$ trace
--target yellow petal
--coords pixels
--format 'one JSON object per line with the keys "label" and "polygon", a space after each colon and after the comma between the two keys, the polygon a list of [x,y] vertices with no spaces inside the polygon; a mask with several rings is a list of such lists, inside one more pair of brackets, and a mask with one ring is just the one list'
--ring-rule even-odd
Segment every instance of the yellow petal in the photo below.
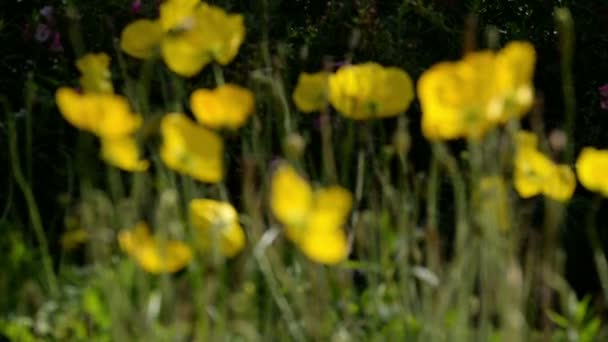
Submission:
{"label": "yellow petal", "polygon": [[203,249],[208,249],[217,238],[221,252],[228,257],[232,257],[239,253],[245,246],[245,235],[238,221],[238,214],[234,208],[230,203],[207,199],[195,199],[190,202],[190,217],[192,225],[197,229],[199,243]]}
{"label": "yellow petal", "polygon": [[130,136],[126,136],[122,137],[101,139],[101,157],[108,163],[123,170],[134,172],[145,171],[149,165],[148,161],[140,159],[140,154],[135,139]]}
{"label": "yellow petal", "polygon": [[164,31],[168,31],[174,29],[187,29],[194,24],[193,23],[195,10],[200,1],[201,0],[169,0],[162,3],[159,8],[160,17],[159,21],[161,26]]}
{"label": "yellow petal", "polygon": [[314,193],[314,212],[324,212],[328,217],[333,216],[337,226],[342,226],[346,220],[352,207],[352,194],[347,190],[338,186],[330,186],[330,187],[318,189]]}
{"label": "yellow petal", "polygon": [[407,109],[414,97],[412,80],[406,72],[397,68],[385,68],[375,63],[365,63],[358,65],[345,66],[329,77],[329,101],[340,113],[349,118],[361,120],[394,116]]}
{"label": "yellow petal", "polygon": [[98,136],[107,138],[127,135],[132,133],[141,126],[142,119],[139,115],[131,112],[130,107],[127,101],[124,97],[118,95],[97,93],[79,94],[74,89],[62,87],[56,93],[56,101],[60,111],[66,120],[76,127],[80,129],[88,131]]}
{"label": "yellow petal", "polygon": [[574,174],[568,165],[556,165],[550,174],[546,178],[543,184],[543,191],[544,195],[557,201],[564,202],[570,199],[574,192],[576,185],[576,179]]}
{"label": "yellow petal", "polygon": [[298,174],[292,167],[287,164],[281,164],[272,175],[271,186],[270,203],[273,214],[284,226],[302,227],[305,223],[312,207],[313,192],[309,183]]}
{"label": "yellow petal", "polygon": [[169,69],[178,74],[185,77],[191,77],[199,73],[205,65],[207,65],[211,60],[210,56],[200,47],[196,45],[192,38],[194,33],[184,33],[176,36],[168,36],[162,41],[161,52],[163,59],[169,68]]}
{"label": "yellow petal", "polygon": [[207,126],[213,128],[222,128],[237,129],[243,125],[253,110],[254,104],[254,97],[250,90],[231,84],[226,84],[220,86],[213,90],[201,89],[195,90],[190,97],[191,108],[197,120]]}
{"label": "yellow petal", "polygon": [[231,62],[238,52],[239,48],[243,41],[245,36],[244,16],[237,14],[228,14],[222,9],[218,7],[202,3],[196,10],[196,14],[195,26],[192,31],[198,35],[199,46],[212,58],[220,64],[225,65]]}
{"label": "yellow petal", "polygon": [[528,198],[542,193],[544,184],[548,176],[554,169],[553,163],[541,153],[534,149],[530,148],[519,148],[516,154],[515,161],[514,185],[517,192],[524,198]]}
{"label": "yellow petal", "polygon": [[98,54],[88,54],[78,59],[76,65],[81,74],[80,83],[84,92],[103,93],[113,93],[113,86],[111,80],[111,74],[109,69],[110,61],[110,57],[104,53]]}
{"label": "yellow petal", "polygon": [[329,72],[319,72],[314,74],[304,73],[300,73],[295,90],[292,97],[297,108],[303,112],[308,113],[322,110],[325,106],[327,102],[327,93]]}
{"label": "yellow petal", "polygon": [[163,33],[160,24],[156,21],[141,19],[130,24],[122,30],[120,41],[120,46],[123,51],[129,55],[136,58],[145,59],[151,57],[163,38]]}
{"label": "yellow petal", "polygon": [[502,123],[511,118],[521,116],[531,109],[534,99],[533,76],[536,59],[536,55],[533,45],[527,42],[520,42],[517,41],[508,43],[496,56],[496,82],[497,96],[502,97],[505,102],[501,119]]}
{"label": "yellow petal", "polygon": [[131,230],[124,230],[120,232],[118,238],[121,248],[128,254],[146,271],[154,274],[169,272],[175,272],[186,266],[191,260],[193,255],[189,246],[180,241],[159,241],[154,237],[150,235],[148,226],[144,223],[140,223]]}
{"label": "yellow petal", "polygon": [[198,125],[184,115],[177,113],[173,113],[165,116],[162,121],[161,126],[161,131],[163,138],[163,143],[161,147],[161,158],[168,167],[174,170],[188,175],[200,181],[212,183],[220,182],[223,177],[223,141],[216,133]]}
{"label": "yellow petal", "polygon": [[529,148],[536,149],[538,145],[538,140],[537,135],[533,133],[528,131],[518,131],[515,138],[516,147],[521,149],[522,148]]}
{"label": "yellow petal", "polygon": [[335,225],[335,216],[326,211],[318,211],[310,215],[308,222],[307,227],[296,242],[304,254],[312,260],[319,263],[334,265],[346,259],[348,255],[348,244],[346,235],[341,227]]}
{"label": "yellow petal", "polygon": [[608,197],[608,150],[599,150],[592,147],[585,147],[581,152],[576,163],[576,168],[578,177],[582,185],[589,190],[602,193],[603,195]]}

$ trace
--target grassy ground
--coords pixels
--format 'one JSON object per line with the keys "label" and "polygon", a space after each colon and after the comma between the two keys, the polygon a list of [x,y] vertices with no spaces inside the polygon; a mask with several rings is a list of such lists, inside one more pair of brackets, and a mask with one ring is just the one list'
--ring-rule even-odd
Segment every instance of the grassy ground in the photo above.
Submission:
{"label": "grassy ground", "polygon": [[[2,58],[2,86],[0,227],[0,340],[201,341],[331,340],[482,341],[602,341],[608,339],[606,316],[608,292],[608,264],[603,253],[606,200],[579,185],[572,199],[563,203],[541,196],[523,199],[512,185],[513,136],[522,126],[536,132],[547,155],[572,167],[582,146],[607,147],[607,113],[601,109],[597,88],[608,81],[608,33],[605,4],[579,1],[536,2],[432,1],[214,1],[210,3],[244,16],[246,36],[235,59],[225,67],[213,62],[192,78],[181,77],[167,68],[160,57],[144,61],[129,57],[120,47],[120,31],[136,18],[157,18],[157,3],[144,0],[135,12],[129,0],[104,2],[74,1],[54,5],[52,20],[39,12],[47,3],[31,2],[1,20],[0,37],[7,39],[8,52]],[[535,106],[524,118],[492,130],[481,142],[464,139],[431,143],[420,130],[422,112],[419,98],[393,118],[353,121],[333,108],[305,114],[291,100],[299,74],[371,61],[406,70],[415,81],[436,62],[460,59],[465,51],[501,48],[514,39],[530,41],[536,49]],[[103,162],[98,139],[69,125],[56,108],[55,93],[60,86],[79,87],[76,59],[90,52],[105,52],[111,57],[110,72],[115,93],[124,95],[145,120],[136,138],[151,166],[146,172],[127,173]],[[170,111],[191,114],[189,96],[195,89],[216,87],[227,81],[250,89],[255,97],[255,112],[239,130],[221,130],[225,174],[221,182],[203,182],[167,166],[158,150],[163,143],[161,123]],[[288,162],[315,188],[339,185],[352,194],[352,207],[342,225],[348,239],[349,256],[334,266],[313,261],[290,238],[272,203],[273,176],[282,160]],[[200,246],[187,208],[195,197],[228,201],[236,208],[247,242],[235,257],[225,257],[216,243],[205,249]],[[149,272],[117,241],[121,231],[146,220],[157,237],[178,239],[192,247],[193,258],[176,272]],[[504,188],[480,195],[481,179],[498,173],[507,181]],[[62,50],[36,34],[41,23],[60,35]],[[574,24],[554,13],[554,6],[562,6],[562,14],[572,13]],[[555,141],[562,133],[567,137],[565,146]]]}

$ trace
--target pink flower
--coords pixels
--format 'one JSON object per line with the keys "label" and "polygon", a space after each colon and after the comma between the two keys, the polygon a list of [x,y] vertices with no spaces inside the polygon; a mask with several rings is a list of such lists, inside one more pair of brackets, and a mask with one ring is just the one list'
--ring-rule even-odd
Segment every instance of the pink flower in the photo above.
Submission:
{"label": "pink flower", "polygon": [[61,52],[64,50],[63,46],[61,42],[61,36],[59,32],[54,32],[53,39],[50,45],[49,46],[49,50],[53,52]]}
{"label": "pink flower", "polygon": [[131,14],[133,14],[134,15],[139,13],[141,9],[142,5],[142,1],[140,0],[134,0],[131,5]]}
{"label": "pink flower", "polygon": [[608,84],[601,85],[598,89],[600,96],[600,107],[604,110],[608,110]]}

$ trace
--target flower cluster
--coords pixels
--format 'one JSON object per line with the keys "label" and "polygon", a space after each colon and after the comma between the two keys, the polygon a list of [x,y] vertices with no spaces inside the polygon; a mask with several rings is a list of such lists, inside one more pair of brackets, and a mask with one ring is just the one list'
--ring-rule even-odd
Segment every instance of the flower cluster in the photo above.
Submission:
{"label": "flower cluster", "polygon": [[484,51],[467,54],[460,62],[443,62],[435,65],[423,73],[418,82],[418,94],[423,112],[422,123],[422,132],[427,139],[434,140],[454,139],[465,137],[477,139],[481,137],[494,126],[522,116],[531,108],[534,98],[534,91],[532,80],[535,62],[535,52],[533,46],[526,42],[512,42],[498,52]]}
{"label": "flower cluster", "polygon": [[327,100],[340,113],[346,117],[356,120],[391,117],[406,111],[414,97],[413,83],[409,75],[404,71],[395,67],[384,67],[372,62],[358,65],[348,65],[341,68],[335,73],[320,72],[315,74],[304,73],[300,75],[293,97],[296,106],[303,112],[312,112],[321,110],[326,106]]}
{"label": "flower cluster", "polygon": [[56,93],[56,101],[60,111],[66,120],[79,129],[93,133],[101,139],[101,156],[107,163],[127,171],[145,171],[149,165],[148,161],[140,159],[140,153],[134,135],[143,122],[142,117],[138,114],[132,112],[127,99],[114,93],[109,68],[110,58],[105,54],[100,54],[88,54],[78,60],[76,65],[81,74],[80,83],[82,92],[66,87],[59,88]]}
{"label": "flower cluster", "polygon": [[196,75],[208,64],[213,61],[223,65],[230,63],[236,55],[245,35],[244,20],[242,15],[234,15],[228,14],[222,9],[197,0],[169,0],[162,3],[160,7],[160,17],[156,20],[140,19],[127,26],[122,32],[120,43],[122,50],[133,57],[141,59],[149,58],[155,55],[155,51],[160,48],[160,54],[168,67],[177,74],[188,77]]}
{"label": "flower cluster", "polygon": [[[196,247],[203,251],[208,251],[214,246],[219,246],[218,251],[226,257],[235,257],[245,246],[245,235],[238,221],[238,214],[231,204],[210,199],[193,199],[190,203],[190,222],[194,232]],[[193,247],[181,240],[172,240],[152,235],[147,224],[141,222],[131,229],[120,231],[118,237],[120,247],[137,262],[139,266],[148,272],[155,273],[176,272],[188,265],[193,257]]]}
{"label": "flower cluster", "polygon": [[514,162],[515,167],[514,174],[514,184],[515,188],[522,197],[527,198],[541,194],[558,201],[566,201],[570,199],[576,187],[576,180],[573,172],[568,165],[559,165],[554,163],[537,149],[538,148],[537,137],[532,133],[523,131],[518,133],[516,140],[517,144],[517,149]]}
{"label": "flower cluster", "polygon": [[315,189],[290,166],[282,163],[273,174],[271,184],[271,208],[277,220],[284,225],[287,237],[297,245],[307,257],[317,262],[327,264],[335,264],[347,258],[349,249],[345,233],[342,227],[346,221],[352,206],[352,197],[349,191],[339,186]]}

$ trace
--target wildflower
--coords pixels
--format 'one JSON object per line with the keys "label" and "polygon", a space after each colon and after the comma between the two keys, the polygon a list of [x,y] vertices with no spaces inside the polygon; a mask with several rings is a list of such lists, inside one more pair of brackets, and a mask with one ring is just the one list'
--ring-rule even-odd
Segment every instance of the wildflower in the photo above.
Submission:
{"label": "wildflower", "polygon": [[418,82],[418,93],[423,113],[422,122],[422,130],[425,137],[431,140],[467,137],[475,139],[481,138],[486,132],[498,124],[520,117],[530,109],[534,96],[532,81],[535,58],[534,48],[528,43],[522,42],[511,42],[498,53],[484,51],[467,54],[460,62],[443,62],[435,65],[423,73]]}
{"label": "wildflower", "polygon": [[196,90],[191,94],[190,101],[191,107],[195,117],[201,123],[212,128],[223,128],[236,129],[242,126],[253,111],[254,103],[254,96],[250,90],[231,84],[224,84],[213,90],[203,89]]}
{"label": "wildflower", "polygon": [[576,185],[576,181],[573,171],[566,165],[556,165],[546,156],[537,150],[536,142],[536,138],[531,135],[527,131],[519,134],[517,138],[518,144],[514,162],[515,166],[514,179],[514,184],[517,191],[523,198],[527,198],[535,196],[541,193],[548,197],[558,201],[567,201],[573,194]]}
{"label": "wildflower", "polygon": [[100,137],[107,138],[124,136],[133,133],[141,124],[142,120],[141,115],[131,112],[128,102],[124,97],[112,94],[96,93],[80,94],[73,89],[65,87],[57,89],[56,96],[56,102],[63,117],[69,122],[76,127],[83,130],[88,131]]}
{"label": "wildflower", "polygon": [[220,182],[223,177],[223,142],[217,134],[210,130],[198,125],[184,115],[179,113],[172,113],[165,116],[161,123],[161,133],[163,138],[163,142],[161,148],[161,158],[168,167],[174,170],[188,175],[200,181],[212,183]]}
{"label": "wildflower", "polygon": [[210,199],[193,199],[190,203],[190,217],[193,227],[196,228],[197,236],[197,240],[202,248],[207,249],[217,241],[221,253],[228,257],[232,257],[238,254],[245,246],[245,235],[238,220],[238,214],[231,204]]}
{"label": "wildflower", "polygon": [[301,177],[293,168],[286,164],[281,164],[273,174],[271,185],[271,208],[274,215],[284,226],[287,237],[297,245],[307,257],[316,262],[327,264],[336,264],[346,259],[348,255],[348,249],[346,235],[342,227],[345,223],[352,206],[352,196],[347,190],[338,186],[334,186],[313,190],[309,183]]}
{"label": "wildflower", "polygon": [[576,168],[578,177],[582,185],[589,190],[600,193],[607,197],[608,197],[608,174],[606,173],[608,169],[608,150],[599,150],[592,147],[585,147],[580,153],[576,163]]}
{"label": "wildflower", "polygon": [[52,41],[50,45],[49,46],[49,50],[53,52],[60,52],[64,51],[63,44],[62,46],[61,39],[61,34],[58,32],[54,32]]}
{"label": "wildflower", "polygon": [[329,101],[335,109],[346,117],[358,120],[396,116],[408,108],[414,97],[413,83],[409,75],[401,69],[393,67],[383,67],[375,63],[366,63],[358,65],[351,65],[342,67],[334,74],[329,77],[328,85],[329,89]]}
{"label": "wildflower", "polygon": [[88,54],[77,60],[76,64],[77,68],[81,73],[80,84],[85,93],[113,93],[113,86],[111,80],[111,74],[109,69],[110,61],[110,57],[104,53],[98,54]]}
{"label": "wildflower", "polygon": [[128,54],[137,58],[148,58],[152,56],[156,48],[160,47],[162,57],[169,68],[180,75],[188,77],[194,76],[206,65],[214,60],[223,65],[230,63],[236,55],[245,35],[244,20],[242,15],[230,15],[220,8],[195,0],[168,0],[160,6],[160,18],[154,21],[144,19],[133,22],[124,29],[121,36],[121,48]]}
{"label": "wildflower", "polygon": [[185,267],[191,261],[193,254],[190,247],[186,244],[180,241],[174,240],[161,240],[156,237],[151,235],[147,224],[140,222],[135,227],[130,230],[123,230],[119,232],[118,239],[121,249],[133,258],[141,268],[148,272],[156,274],[168,272],[173,273]]}
{"label": "wildflower", "polygon": [[145,160],[141,160],[138,148],[135,139],[128,135],[115,138],[101,138],[101,155],[103,160],[112,165],[126,171],[136,172],[145,171],[149,166],[149,162]]}
{"label": "wildflower", "polygon": [[138,14],[141,10],[142,5],[142,1],[140,0],[134,0],[131,5],[130,10],[132,15],[134,15]]}
{"label": "wildflower", "polygon": [[298,109],[303,112],[308,113],[321,110],[326,106],[327,100],[327,93],[329,73],[325,72],[312,73],[314,74],[304,73],[300,73],[295,90],[292,97]]}
{"label": "wildflower", "polygon": [[600,105],[601,109],[606,110],[608,110],[608,84],[604,84],[604,85],[598,88],[598,89],[600,96]]}

